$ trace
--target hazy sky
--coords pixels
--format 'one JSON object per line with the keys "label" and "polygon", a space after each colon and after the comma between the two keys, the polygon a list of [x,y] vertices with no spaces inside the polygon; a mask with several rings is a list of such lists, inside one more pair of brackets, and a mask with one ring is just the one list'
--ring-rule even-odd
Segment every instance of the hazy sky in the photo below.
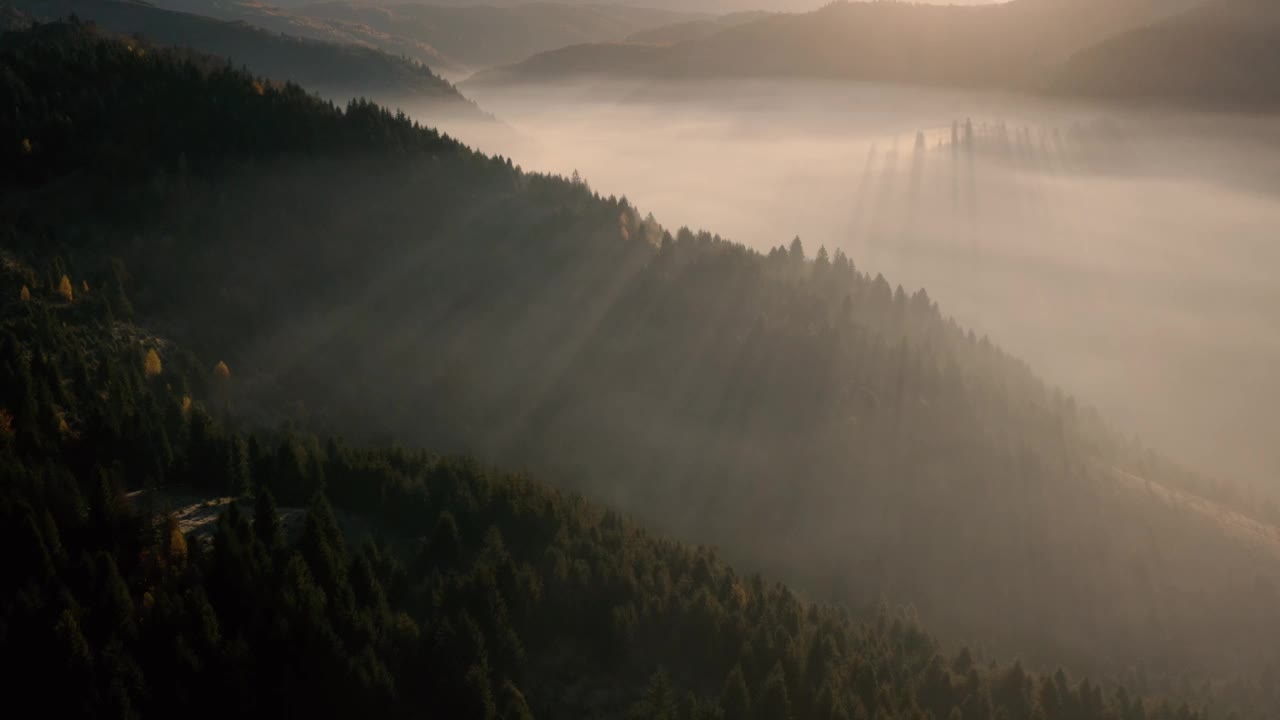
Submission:
{"label": "hazy sky", "polygon": [[[829,4],[831,0],[542,0],[563,4],[598,5],[624,5],[696,12],[714,12],[718,13],[748,10],[762,10],[796,12],[810,11]],[[507,5],[531,4],[529,0],[432,0],[421,4],[460,6]],[[960,5],[990,4],[1000,0],[914,0],[925,4]],[[276,0],[267,4],[290,6],[309,4],[320,0]],[[383,4],[408,4],[413,0],[377,0]]]}

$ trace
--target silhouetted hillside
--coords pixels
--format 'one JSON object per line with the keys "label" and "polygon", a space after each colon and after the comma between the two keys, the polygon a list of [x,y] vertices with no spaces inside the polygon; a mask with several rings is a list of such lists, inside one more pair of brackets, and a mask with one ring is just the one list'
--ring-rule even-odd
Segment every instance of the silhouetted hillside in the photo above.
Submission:
{"label": "silhouetted hillside", "polygon": [[[1048,720],[1126,718],[1193,720],[1208,717],[1065,676],[1028,673],[1022,666],[982,662],[966,649],[946,654],[908,612],[883,609],[860,623],[840,609],[810,604],[782,586],[729,568],[712,550],[653,537],[623,517],[528,479],[487,469],[473,461],[396,448],[369,448],[298,432],[246,432],[227,422],[218,409],[235,374],[224,363],[205,364],[168,341],[120,318],[128,303],[117,275],[92,284],[68,266],[28,267],[5,253],[0,306],[0,519],[8,560],[0,579],[0,669],[10,681],[9,702],[62,717],[348,716],[493,718],[600,717],[727,719],[967,717],[982,720],[1038,712]],[[159,488],[179,488],[223,509],[208,536],[184,534]],[[288,527],[276,498],[302,519]]]}
{"label": "silhouetted hillside", "polygon": [[[732,570],[709,551],[656,538],[619,515],[521,477],[490,471],[473,461],[396,448],[371,449],[298,431],[246,432],[229,419],[240,368],[195,355],[129,318],[155,318],[129,291],[152,284],[101,244],[76,235],[94,224],[107,232],[161,192],[190,210],[245,163],[265,171],[283,160],[335,160],[353,151],[467,179],[519,180],[521,174],[362,103],[341,112],[294,89],[265,88],[252,77],[185,54],[100,38],[77,25],[0,38],[0,88],[23,112],[0,109],[0,127],[24,136],[3,178],[6,188],[54,192],[4,206],[0,288],[0,521],[8,556],[0,585],[0,662],[14,707],[38,707],[55,717],[345,716],[494,718],[573,717],[787,720],[791,718],[997,718],[1198,720],[1204,716],[1091,683],[976,659],[967,649],[946,657],[909,612],[883,610],[858,624],[843,610],[807,603],[783,586]],[[173,515],[153,503],[164,485],[205,493],[225,509],[208,541],[184,534]],[[203,126],[161,134],[144,150],[139,130],[116,134],[113,122],[161,106],[178,122],[214,114]],[[66,206],[60,189],[88,190],[105,180],[146,183],[114,198],[126,206],[99,206],[105,194]],[[53,107],[38,109],[31,94],[51,81],[64,90]],[[286,529],[277,502],[308,507],[300,528]],[[147,252],[173,257],[199,249],[182,242],[163,248],[143,239]],[[37,220],[44,201],[69,211],[56,226]],[[545,188],[598,205],[564,181],[542,179]],[[99,124],[67,125],[66,119],[97,107]],[[360,537],[339,518],[357,518],[378,537]],[[479,195],[512,191],[500,182]],[[285,267],[261,267],[284,281]]]}
{"label": "silhouetted hillside", "polygon": [[475,68],[517,62],[537,53],[573,44],[620,40],[633,33],[698,18],[698,14],[624,6],[586,5],[539,2],[503,7],[480,5],[469,7],[445,7],[437,5],[407,3],[377,7],[347,2],[328,2],[301,7],[294,11],[299,16],[329,21],[363,24],[380,31],[413,37],[431,45],[459,64]]}
{"label": "silhouetted hillside", "polygon": [[617,41],[634,32],[701,17],[695,13],[642,7],[540,2],[499,5],[448,6],[432,3],[401,2],[378,4],[343,2],[305,3],[284,9],[261,3],[236,0],[160,0],[162,6],[230,20],[238,20],[293,35],[364,44],[421,60],[450,73],[492,65],[516,62],[536,53],[576,43]]}
{"label": "silhouetted hillside", "polygon": [[1073,57],[1054,78],[1050,86],[1057,91],[1129,101],[1157,101],[1191,103],[1210,109],[1274,109],[1280,106],[1280,86],[1275,80],[1280,70],[1280,4],[1263,0],[1218,0],[1159,23],[1112,38]]}
{"label": "silhouetted hillside", "polygon": [[[98,39],[81,27],[6,36],[0,53],[0,215],[16,279],[6,293],[17,314],[30,302],[53,316],[13,331],[4,403],[15,436],[30,439],[25,489],[4,526],[26,534],[8,624],[36,651],[20,689],[69,666],[94,694],[63,693],[58,702],[146,702],[155,672],[181,701],[227,685],[217,700],[238,709],[283,702],[306,678],[331,678],[309,701],[335,708],[447,707],[504,692],[547,693],[548,715],[596,717],[640,699],[635,680],[666,666],[672,683],[739,717],[841,717],[816,701],[829,694],[851,717],[1137,717],[1132,696],[1247,697],[1261,718],[1275,681],[1254,690],[1219,680],[1253,675],[1276,649],[1260,628],[1274,626],[1279,605],[1275,543],[1244,541],[1201,505],[1187,508],[1170,488],[1178,475],[1118,439],[1088,411],[943,315],[924,291],[909,293],[798,240],[765,255],[688,229],[670,234],[623,199],[599,197],[583,182],[525,173],[362,101],[341,109],[191,55]],[[115,486],[187,481],[225,492],[251,479],[297,504],[323,486],[348,509],[390,513],[427,538],[425,571],[471,556],[414,509],[478,515],[464,538],[498,525],[509,553],[525,553],[555,618],[502,622],[525,592],[488,590],[509,572],[462,563],[381,611],[394,572],[369,573],[340,549],[323,505],[299,559],[241,572],[255,542],[231,517],[237,548],[187,561],[192,571],[159,581],[143,558],[173,556],[173,537],[117,522]],[[757,607],[755,589],[740,592],[724,570],[650,561],[612,529],[619,522],[566,520],[553,492],[510,503],[506,484],[474,480],[472,471],[404,459],[345,460],[343,446],[200,427],[195,402],[221,421],[468,451],[528,469],[685,539],[719,544],[739,565],[793,580],[807,595],[863,607],[912,603],[957,648],[964,640],[1046,667],[1105,672],[1133,689],[1030,680],[1023,670],[931,662],[933,646],[903,627],[865,641],[897,660],[861,661],[859,632],[821,629],[824,610],[785,600],[766,627],[721,612],[726,603]],[[61,333],[109,312],[119,361],[79,360],[58,350]],[[115,630],[149,601],[163,620],[136,640]],[[225,369],[168,376],[170,346],[204,361],[172,364]],[[277,683],[294,661],[320,664]],[[85,494],[108,509],[84,519]],[[256,619],[236,608],[284,608]]]}
{"label": "silhouetted hillside", "polygon": [[378,49],[397,57],[403,56],[427,64],[438,72],[447,74],[459,71],[453,61],[428,43],[395,33],[387,33],[364,25],[326,21],[294,15],[291,9],[252,0],[162,0],[152,4],[165,8],[228,21],[239,22],[291,36]]}
{"label": "silhouetted hillside", "polygon": [[381,98],[397,102],[413,102],[436,116],[483,117],[476,107],[448,83],[418,63],[367,48],[288,37],[240,23],[232,23],[158,8],[141,2],[106,0],[12,0],[12,4],[37,19],[54,20],[74,15],[116,33],[140,36],[153,43],[193,49],[227,59],[234,65],[246,67],[253,73],[282,82],[294,82],[343,102],[353,97]]}

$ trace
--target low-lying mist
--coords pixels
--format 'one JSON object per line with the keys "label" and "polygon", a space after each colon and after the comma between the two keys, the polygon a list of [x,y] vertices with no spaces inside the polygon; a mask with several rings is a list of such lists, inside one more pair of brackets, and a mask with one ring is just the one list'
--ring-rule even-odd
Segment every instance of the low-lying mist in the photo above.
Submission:
{"label": "low-lying mist", "polygon": [[1042,376],[1100,409],[1117,427],[1209,475],[1265,485],[1280,476],[1280,453],[1272,439],[1280,420],[1280,285],[1274,278],[1280,259],[1280,130],[1265,120],[1113,108],[1000,94],[833,83],[760,81],[676,86],[475,87],[466,91],[516,132],[500,136],[491,128],[449,125],[445,129],[487,152],[508,155],[527,169],[567,175],[576,170],[601,195],[623,195],[672,231],[682,225],[706,229],[763,251],[801,236],[809,250],[842,248],[863,271],[878,272],[909,290],[924,286],[945,312],[1029,362]]}

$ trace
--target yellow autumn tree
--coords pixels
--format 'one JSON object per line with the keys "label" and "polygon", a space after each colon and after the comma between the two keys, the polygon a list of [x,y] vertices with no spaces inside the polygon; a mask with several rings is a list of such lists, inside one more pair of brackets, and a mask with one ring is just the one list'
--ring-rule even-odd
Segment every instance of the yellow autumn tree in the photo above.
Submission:
{"label": "yellow autumn tree", "polygon": [[65,301],[70,302],[74,301],[74,292],[72,284],[68,276],[67,275],[63,275],[60,281],[58,291],[59,295],[62,296]]}
{"label": "yellow autumn tree", "polygon": [[155,349],[153,348],[148,350],[144,358],[144,373],[147,378],[159,376],[162,372],[162,366],[160,357]]}
{"label": "yellow autumn tree", "polygon": [[20,292],[20,297],[21,301],[26,302],[30,301],[31,295],[29,288],[25,285],[23,285]]}
{"label": "yellow autumn tree", "polygon": [[185,537],[180,528],[175,526],[171,530],[169,536],[168,559],[171,566],[180,569],[186,566],[188,554],[188,546]]}
{"label": "yellow autumn tree", "polygon": [[31,140],[28,138],[24,138],[20,144],[20,149],[23,155],[30,155],[33,150],[33,146]]}
{"label": "yellow autumn tree", "polygon": [[218,407],[222,407],[229,403],[230,393],[230,379],[231,373],[229,368],[225,361],[219,361],[214,367],[212,372],[213,380],[211,384],[212,395]]}
{"label": "yellow autumn tree", "polygon": [[160,523],[158,542],[155,548],[154,560],[158,565],[158,569],[164,569],[168,568],[180,570],[186,566],[189,549],[185,536],[175,515],[167,514]]}

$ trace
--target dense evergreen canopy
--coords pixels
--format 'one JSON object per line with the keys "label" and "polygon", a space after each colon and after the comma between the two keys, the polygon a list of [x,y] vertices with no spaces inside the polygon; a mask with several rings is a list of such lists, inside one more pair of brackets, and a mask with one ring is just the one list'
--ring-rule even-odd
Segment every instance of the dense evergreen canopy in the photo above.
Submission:
{"label": "dense evergreen canopy", "polygon": [[[0,40],[0,231],[3,235],[3,524],[16,551],[0,604],[6,678],[75,714],[294,712],[534,717],[583,716],[810,718],[1192,718],[1196,713],[1157,704],[1172,695],[1264,708],[1273,686],[1225,688],[1201,682],[1261,666],[1275,649],[1256,630],[1276,620],[1275,565],[1210,519],[1161,501],[1142,482],[1203,493],[1200,481],[1132,448],[1018,362],[947,320],[923,291],[910,294],[798,240],[763,256],[705,233],[667,232],[621,199],[597,197],[584,182],[528,174],[362,101],[341,109],[198,56],[101,37],[85,26],[55,24]],[[681,537],[716,543],[744,567],[769,569],[817,596],[860,608],[909,601],[952,639],[981,638],[1002,653],[1123,676],[1128,691],[943,652],[906,611],[882,610],[862,622],[726,566],[709,550],[658,539],[588,502],[472,462],[398,449],[395,444],[471,451],[554,480]],[[179,486],[232,502],[207,541],[188,534],[155,501]],[[276,524],[274,504],[307,509],[299,530]]]}
{"label": "dense evergreen canopy", "polygon": [[[395,448],[369,449],[293,431],[243,433],[217,409],[230,368],[203,362],[125,320],[130,301],[109,281],[68,300],[51,278],[67,276],[56,262],[42,272],[6,256],[0,287],[0,385],[6,410],[0,413],[0,523],[9,553],[0,584],[0,664],[15,707],[41,707],[56,717],[113,717],[271,715],[476,718],[589,717],[683,718],[1140,718],[1192,720],[1201,716],[1057,674],[1037,677],[1021,667],[978,663],[967,649],[948,657],[907,611],[883,609],[867,622],[853,622],[844,610],[807,603],[783,586],[731,570],[711,550],[655,538],[619,515],[520,476],[498,473],[469,460]],[[185,530],[164,500],[175,487],[204,496],[222,511],[210,533]]]}

